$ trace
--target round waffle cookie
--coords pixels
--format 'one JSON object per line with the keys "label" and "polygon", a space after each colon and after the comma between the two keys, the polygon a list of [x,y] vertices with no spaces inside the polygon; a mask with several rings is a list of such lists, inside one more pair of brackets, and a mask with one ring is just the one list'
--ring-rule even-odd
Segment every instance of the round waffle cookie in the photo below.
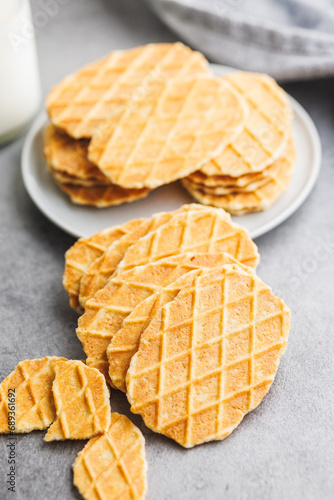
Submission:
{"label": "round waffle cookie", "polygon": [[147,466],[145,458],[145,441],[141,432],[126,416],[116,413],[112,413],[110,427],[103,435],[92,438],[78,455],[73,465],[74,484],[78,489],[84,500],[130,499],[135,500],[143,500],[147,487],[146,474]]}
{"label": "round waffle cookie", "polygon": [[186,252],[227,252],[242,263],[255,268],[258,262],[259,256],[256,246],[245,229],[232,222],[230,215],[223,210],[213,208],[186,212],[177,215],[167,223],[139,240],[129,248],[123,259],[119,264],[114,275],[121,273],[135,267],[170,256]]}
{"label": "round waffle cookie", "polygon": [[68,195],[73,203],[81,205],[88,205],[100,208],[119,205],[123,203],[129,203],[144,198],[149,194],[150,190],[145,188],[141,189],[125,189],[117,185],[113,184],[102,186],[86,187],[75,184],[68,184],[57,182],[58,186]]}
{"label": "round waffle cookie", "polygon": [[140,414],[149,428],[173,439],[186,448],[208,441],[224,439],[238,426],[246,413],[256,408],[270,388],[277,370],[280,359],[286,348],[290,324],[290,313],[282,300],[274,296],[270,288],[257,277],[235,265],[227,265],[195,278],[195,285],[184,288],[173,301],[161,307],[142,336],[138,351],[132,358],[126,379],[128,399],[131,405],[131,411]]}
{"label": "round waffle cookie", "polygon": [[100,170],[99,168],[88,160],[88,140],[75,140],[66,134],[60,131],[51,124],[46,127],[44,134],[44,156],[52,172],[60,182],[75,183],[86,183],[86,187],[91,183],[108,185],[111,183]]}
{"label": "round waffle cookie", "polygon": [[88,238],[80,238],[65,254],[65,266],[63,278],[63,285],[69,296],[71,307],[81,313],[82,311],[78,299],[81,280],[86,271],[95,260],[98,259],[111,244],[117,241],[125,235],[132,232],[136,227],[142,223],[145,219],[134,219],[122,225],[112,227],[95,234]]}
{"label": "round waffle cookie", "polygon": [[228,144],[242,131],[249,108],[239,93],[226,81],[207,75],[193,77],[186,77],[167,80],[155,81],[154,86],[144,99],[130,104],[120,115],[110,119],[94,134],[89,145],[88,156],[112,182],[126,188],[154,188],[186,176],[199,169],[211,159],[220,154],[224,148]]}
{"label": "round waffle cookie", "polygon": [[133,311],[123,322],[119,331],[113,336],[107,349],[107,355],[109,366],[109,375],[114,386],[126,393],[125,378],[132,356],[137,352],[141,335],[147,327],[158,309],[163,305],[173,300],[176,296],[184,287],[193,283],[194,278],[202,273],[208,268],[217,267],[226,264],[237,263],[242,266],[238,261],[228,254],[224,253],[219,254],[210,253],[206,254],[192,254],[194,263],[197,262],[204,267],[188,272],[172,283],[159,290],[154,294],[137,305]]}
{"label": "round waffle cookie", "polygon": [[65,131],[74,138],[90,138],[98,127],[111,117],[119,115],[126,106],[138,101],[144,101],[152,86],[158,81],[163,81],[180,75],[191,75],[208,72],[206,59],[199,53],[194,51],[180,43],[172,44],[152,44],[127,50],[120,50],[114,51],[108,56],[81,69],[63,80],[52,89],[47,98],[47,110],[52,123]]}
{"label": "round waffle cookie", "polygon": [[52,392],[56,410],[56,418],[48,430],[44,438],[45,441],[61,440],[68,439],[88,439],[97,434],[105,433],[108,429],[110,424],[110,394],[104,378],[98,370],[87,366],[82,361],[74,360],[60,361],[56,364],[55,371],[56,376],[52,388]]}
{"label": "round waffle cookie", "polygon": [[65,358],[57,357],[46,357],[41,359],[27,360],[20,362],[12,373],[9,374],[2,382],[0,386],[0,433],[26,433],[36,430],[44,430],[52,423],[56,415],[55,407],[52,392],[52,387],[55,377],[55,369],[58,362],[67,360]]}
{"label": "round waffle cookie", "polygon": [[211,194],[213,193],[204,187],[201,190],[198,185],[194,185],[189,179],[183,179],[182,184],[195,199],[203,204],[222,208],[236,215],[241,215],[250,212],[266,210],[270,207],[289,186],[296,157],[293,142],[290,141],[283,156],[275,162],[278,170],[276,176],[270,179],[264,184],[259,187],[252,192],[233,192],[228,195]]}
{"label": "round waffle cookie", "polygon": [[224,175],[235,177],[261,171],[276,160],[281,154],[288,140],[292,118],[292,111],[287,96],[274,80],[267,75],[243,72],[236,72],[222,78],[227,81],[245,98],[250,111],[242,132],[233,140],[223,152],[205,165],[201,167],[201,171],[207,176]]}
{"label": "round waffle cookie", "polygon": [[221,254],[213,254],[212,258],[190,255],[181,253],[172,257],[149,263],[143,266],[139,266],[112,278],[104,288],[96,293],[94,297],[87,301],[85,307],[85,313],[80,317],[78,322],[77,335],[87,356],[86,365],[97,368],[104,374],[110,384],[106,351],[111,340],[121,327],[124,319],[129,315],[138,304],[162,288],[172,283],[181,276],[194,269],[201,268],[211,262],[211,267],[216,261],[221,262]]}
{"label": "round waffle cookie", "polygon": [[96,292],[105,286],[110,278],[114,273],[119,263],[123,258],[128,248],[138,241],[142,237],[150,232],[155,230],[170,220],[174,216],[180,213],[196,210],[202,210],[203,206],[197,204],[183,205],[180,209],[170,212],[158,213],[152,216],[152,218],[145,220],[140,224],[136,224],[133,230],[127,234],[118,241],[111,244],[100,258],[95,260],[85,272],[81,280],[80,284],[79,301],[82,308],[84,309],[86,301],[94,296]]}

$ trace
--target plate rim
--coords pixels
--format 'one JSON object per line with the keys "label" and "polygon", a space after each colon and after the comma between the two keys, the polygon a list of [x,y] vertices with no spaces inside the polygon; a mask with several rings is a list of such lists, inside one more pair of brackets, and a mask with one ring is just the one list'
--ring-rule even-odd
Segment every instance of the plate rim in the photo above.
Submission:
{"label": "plate rim", "polygon": [[322,149],[320,137],[317,129],[312,119],[309,114],[299,102],[289,94],[288,95],[289,99],[291,100],[294,106],[294,112],[296,110],[309,136],[311,148],[313,153],[312,167],[306,183],[304,187],[292,203],[291,203],[271,220],[263,224],[259,229],[252,232],[252,238],[256,238],[265,234],[281,224],[290,217],[293,213],[297,211],[306,200],[310,194],[318,178],[321,169],[322,153]]}
{"label": "plate rim", "polygon": [[[309,114],[299,102],[289,94],[287,94],[293,105],[295,113],[299,116],[309,137],[309,143],[311,147],[313,155],[312,167],[310,173],[304,186],[297,197],[283,210],[270,220],[260,225],[259,228],[249,231],[250,235],[253,239],[257,238],[267,233],[288,219],[307,199],[315,184],[319,174],[321,166],[322,151],[320,137],[317,129],[312,119]],[[47,118],[46,110],[42,110],[35,119],[30,128],[25,138],[21,154],[21,173],[25,187],[31,199],[41,212],[53,223],[59,228],[76,238],[86,237],[77,233],[78,232],[71,224],[59,219],[57,215],[48,207],[36,193],[29,177],[31,170],[29,157],[34,139],[44,124]],[[235,71],[239,69],[228,66],[218,64],[210,63],[210,67],[218,72]]]}
{"label": "plate rim", "polygon": [[30,179],[28,175],[32,175],[31,172],[29,157],[34,139],[37,134],[42,127],[47,118],[47,114],[45,110],[42,110],[35,119],[26,136],[24,142],[21,155],[21,173],[25,187],[32,201],[45,217],[49,219],[55,226],[76,238],[82,237],[78,233],[72,226],[65,221],[59,219],[57,215],[50,209],[47,204],[44,204],[41,198],[37,195],[36,195]]}
{"label": "plate rim", "polygon": [[[291,203],[271,220],[263,224],[257,229],[249,232],[252,238],[252,240],[265,234],[281,224],[291,216],[305,202],[312,190],[316,182],[320,172],[322,156],[322,150],[320,137],[314,122],[309,114],[305,109],[294,97],[287,93],[289,99],[292,103],[295,111],[299,116],[309,136],[310,142],[313,152],[313,159],[311,172],[303,189],[292,203]],[[215,68],[218,70],[225,69],[233,71],[240,71],[240,69],[214,63],[210,63],[210,67]]]}

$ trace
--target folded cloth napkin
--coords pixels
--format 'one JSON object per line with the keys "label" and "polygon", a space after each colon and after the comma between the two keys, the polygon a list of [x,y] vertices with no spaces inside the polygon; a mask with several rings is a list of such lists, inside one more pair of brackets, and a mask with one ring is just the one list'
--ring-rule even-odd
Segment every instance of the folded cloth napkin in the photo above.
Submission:
{"label": "folded cloth napkin", "polygon": [[328,0],[145,0],[156,14],[187,43],[203,52],[210,60],[246,70],[265,72],[281,80],[303,79],[334,75],[334,0]]}

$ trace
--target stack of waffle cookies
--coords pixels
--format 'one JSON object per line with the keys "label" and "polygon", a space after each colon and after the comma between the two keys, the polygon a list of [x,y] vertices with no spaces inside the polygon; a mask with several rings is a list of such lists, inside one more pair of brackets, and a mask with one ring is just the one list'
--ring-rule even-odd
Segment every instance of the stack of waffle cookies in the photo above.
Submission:
{"label": "stack of waffle cookies", "polygon": [[134,201],[147,196],[152,189],[181,179],[183,185],[196,200],[203,204],[221,207],[235,214],[267,209],[289,185],[295,158],[292,130],[292,111],[286,95],[270,76],[251,73],[237,72],[218,78],[213,75],[204,56],[179,43],[169,44],[152,44],[128,50],[117,51],[67,77],[51,90],[46,104],[50,122],[45,131],[44,152],[49,169],[61,189],[68,194],[74,203],[104,207]]}
{"label": "stack of waffle cookies", "polygon": [[173,212],[155,214],[149,219],[138,219],[77,241],[67,252],[63,283],[70,297],[70,303],[81,315],[78,322],[77,335],[87,356],[86,364],[102,373],[110,386],[126,393],[133,412],[141,415],[149,428],[170,437],[186,448],[207,441],[223,439],[237,427],[246,413],[255,408],[269,390],[288,339],[290,315],[286,305],[254,274],[259,258],[258,250],[245,229],[233,223],[229,214],[221,209],[194,204],[184,206]]}
{"label": "stack of waffle cookies", "polygon": [[260,253],[245,229],[233,222],[230,215],[222,209],[192,203],[172,212],[158,213],[147,219],[137,219],[79,240],[66,252],[63,284],[70,297],[70,305],[81,314],[76,332],[87,357],[85,361],[54,357],[22,361],[0,385],[0,433],[25,433],[37,430],[46,430],[45,442],[73,439],[89,439],[73,464],[73,480],[84,500],[128,498],[142,500],[147,490],[145,440],[140,430],[125,416],[111,411],[109,387],[125,392],[132,412],[141,415],[147,427],[172,439],[186,448],[210,441],[224,439],[234,431],[246,414],[256,408],[270,389],[287,344],[290,326],[290,313],[288,308],[255,273]]}

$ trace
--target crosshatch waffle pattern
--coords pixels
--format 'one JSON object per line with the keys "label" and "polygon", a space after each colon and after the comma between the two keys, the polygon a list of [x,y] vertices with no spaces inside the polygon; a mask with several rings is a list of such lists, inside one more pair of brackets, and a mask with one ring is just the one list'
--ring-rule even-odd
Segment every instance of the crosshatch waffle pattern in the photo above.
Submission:
{"label": "crosshatch waffle pattern", "polygon": [[242,263],[251,267],[255,268],[259,259],[257,248],[245,229],[233,223],[229,214],[222,210],[214,208],[206,208],[206,210],[191,211],[177,215],[169,222],[142,238],[129,248],[116,270],[115,275],[128,270],[136,266],[141,265],[173,255],[186,252],[227,252]]}
{"label": "crosshatch waffle pattern", "polygon": [[27,360],[20,362],[15,369],[0,385],[0,433],[9,433],[8,424],[8,389],[15,389],[15,433],[26,433],[35,430],[45,430],[53,421],[56,414],[52,393],[52,386],[55,376],[55,367],[59,361],[65,361],[65,358],[53,357],[46,357],[41,359]]}
{"label": "crosshatch waffle pattern", "polygon": [[73,465],[74,483],[85,500],[100,500],[117,499],[140,500],[144,498],[147,489],[146,472],[147,468],[145,456],[145,440],[139,429],[126,417],[117,413],[112,413],[110,426],[107,432],[100,436],[92,438],[78,455]]}
{"label": "crosshatch waffle pattern", "polygon": [[133,412],[141,414],[148,427],[173,439],[183,446],[188,448],[207,441],[224,439],[237,427],[245,414],[256,407],[268,391],[273,381],[280,359],[286,348],[290,324],[290,313],[282,300],[274,296],[270,289],[253,273],[248,273],[233,264],[216,270],[195,279],[195,286],[186,288],[170,303],[163,306],[142,335],[138,352],[133,356],[127,376],[127,395]]}
{"label": "crosshatch waffle pattern", "polygon": [[285,146],[289,136],[292,119],[292,110],[285,93],[272,78],[267,75],[243,72],[237,72],[223,77],[245,98],[250,111],[243,130],[220,155],[216,157],[201,168],[201,172],[208,176],[217,175],[226,175],[237,177],[254,172],[261,171],[279,157]]}
{"label": "crosshatch waffle pattern", "polygon": [[145,220],[136,226],[130,233],[126,235],[117,242],[109,246],[101,257],[94,262],[87,270],[81,281],[79,299],[81,305],[84,309],[87,301],[95,295],[95,293],[104,287],[112,276],[117,266],[124,256],[129,247],[152,230],[164,223],[170,218],[169,214],[161,214]]}
{"label": "crosshatch waffle pattern", "polygon": [[58,186],[68,195],[69,195],[73,203],[81,205],[88,205],[95,206],[100,208],[119,205],[123,203],[129,203],[146,197],[149,193],[149,189],[144,188],[142,189],[125,189],[117,185],[113,184],[106,186],[85,187],[80,185],[61,183],[57,182]]}
{"label": "crosshatch waffle pattern", "polygon": [[103,59],[87,66],[64,79],[52,89],[47,99],[47,108],[51,122],[75,138],[90,138],[98,127],[112,116],[118,116],[126,106],[145,99],[151,88],[157,82],[183,75],[191,75],[208,72],[206,59],[199,53],[194,51],[180,43],[173,44],[149,44],[145,46],[123,51],[115,51]]}
{"label": "crosshatch waffle pattern", "polygon": [[103,254],[107,247],[134,229],[138,225],[145,219],[136,219],[119,226],[108,228],[87,238],[80,238],[65,254],[65,266],[63,278],[63,285],[69,296],[70,300],[70,306],[82,313],[78,299],[80,284],[81,279],[91,264]]}
{"label": "crosshatch waffle pattern", "polygon": [[56,411],[56,419],[49,428],[44,440],[48,441],[70,439],[88,439],[96,435],[107,431],[110,424],[110,394],[104,378],[98,370],[88,367],[81,361],[72,360],[70,361],[62,361],[56,364],[56,377],[52,386],[52,390]]}
{"label": "crosshatch waffle pattern", "polygon": [[49,166],[54,172],[76,178],[81,181],[86,181],[90,180],[100,184],[110,184],[110,181],[104,175],[97,166],[91,163],[88,159],[88,140],[75,140],[66,134],[58,131],[51,123],[46,129],[44,135],[44,148],[43,150],[45,158]]}
{"label": "crosshatch waffle pattern", "polygon": [[168,285],[189,271],[203,266],[203,262],[214,262],[215,256],[206,259],[187,254],[179,254],[179,255],[137,267],[111,279],[105,288],[96,293],[94,297],[87,302],[85,313],[80,317],[78,322],[77,335],[87,356],[86,365],[97,368],[104,374],[108,382],[112,385],[108,373],[108,364],[106,351],[111,340],[121,327],[124,319],[129,315],[138,304],[162,288]]}
{"label": "crosshatch waffle pattern", "polygon": [[127,107],[121,115],[106,122],[93,136],[88,149],[88,156],[112,182],[126,188],[139,188],[146,187],[152,189],[186,176],[199,169],[210,160],[221,153],[224,147],[242,131],[248,111],[247,105],[239,93],[227,82],[207,75],[193,77],[181,78],[166,81],[156,82],[154,90],[147,94],[146,99]]}
{"label": "crosshatch waffle pattern", "polygon": [[197,264],[200,268],[187,273],[169,285],[158,291],[153,295],[137,305],[129,316],[124,320],[120,329],[111,340],[107,350],[107,355],[109,367],[109,375],[114,386],[126,393],[125,378],[132,356],[137,352],[141,335],[150,323],[151,319],[160,307],[174,299],[179,292],[186,286],[192,283],[195,277],[203,273],[206,269],[220,266],[226,264],[239,263],[233,257],[225,253],[209,254],[189,254],[187,258],[192,258],[193,264]]}
{"label": "crosshatch waffle pattern", "polygon": [[190,179],[183,179],[182,184],[196,200],[203,204],[222,208],[235,215],[241,215],[248,212],[265,210],[269,208],[289,186],[296,158],[293,141],[290,140],[282,157],[275,161],[278,168],[275,176],[268,179],[266,183],[250,192],[235,192],[231,194],[224,195],[212,193],[207,188],[198,188],[198,185],[193,184]]}
{"label": "crosshatch waffle pattern", "polygon": [[180,213],[195,210],[203,209],[202,205],[194,204],[185,205],[174,211],[170,212],[158,213],[154,215],[149,219],[144,220],[141,224],[137,224],[133,231],[126,235],[118,241],[108,247],[102,256],[93,263],[87,270],[80,283],[79,302],[84,309],[86,301],[94,296],[96,292],[104,287],[113,275],[118,265],[123,258],[129,247],[135,243],[142,237],[169,221],[174,216]]}

